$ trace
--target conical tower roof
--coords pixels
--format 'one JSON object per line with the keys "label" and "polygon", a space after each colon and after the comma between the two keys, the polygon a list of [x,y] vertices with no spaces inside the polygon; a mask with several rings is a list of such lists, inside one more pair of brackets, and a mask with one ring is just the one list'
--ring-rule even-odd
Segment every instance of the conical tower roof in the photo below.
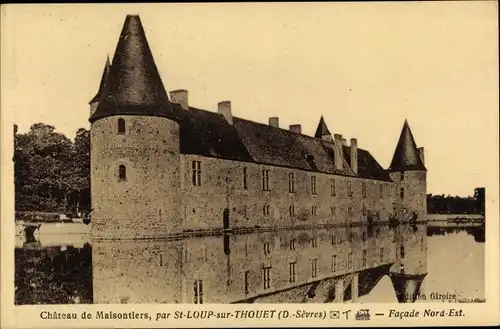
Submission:
{"label": "conical tower roof", "polygon": [[327,135],[331,135],[331,134],[327,126],[323,117],[322,115],[319,122],[319,123],[317,127],[316,132],[314,136],[316,138],[323,138],[321,137]]}
{"label": "conical tower roof", "polygon": [[112,115],[139,115],[167,117],[178,121],[181,116],[178,109],[173,107],[169,100],[148,44],[139,16],[135,15],[127,15],[122,29],[102,96],[96,111],[89,121],[91,122]]}
{"label": "conical tower roof", "polygon": [[389,170],[390,172],[415,170],[426,171],[425,166],[421,158],[413,136],[408,123],[406,119],[403,127],[399,140],[397,144],[391,164]]}
{"label": "conical tower roof", "polygon": [[89,103],[90,104],[94,103],[99,101],[104,91],[107,77],[111,66],[109,57],[108,55],[105,65],[102,75],[100,83],[99,88],[96,94],[91,100]]}

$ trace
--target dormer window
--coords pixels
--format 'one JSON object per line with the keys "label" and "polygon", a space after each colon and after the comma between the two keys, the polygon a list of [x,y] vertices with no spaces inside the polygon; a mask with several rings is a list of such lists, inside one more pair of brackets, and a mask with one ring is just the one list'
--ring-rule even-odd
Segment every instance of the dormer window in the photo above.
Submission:
{"label": "dormer window", "polygon": [[125,134],[125,120],[123,118],[119,118],[117,124],[118,134]]}
{"label": "dormer window", "polygon": [[305,157],[307,162],[311,168],[311,169],[316,170],[317,170],[317,167],[314,160],[314,156],[310,154],[306,154]]}

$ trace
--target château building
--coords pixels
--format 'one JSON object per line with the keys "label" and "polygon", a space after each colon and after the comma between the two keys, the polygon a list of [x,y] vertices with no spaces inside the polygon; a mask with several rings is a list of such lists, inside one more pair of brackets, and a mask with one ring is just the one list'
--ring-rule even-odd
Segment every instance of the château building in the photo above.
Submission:
{"label": "ch\u00e2teau building", "polygon": [[216,112],[195,108],[189,105],[187,90],[174,90],[168,95],[158,72],[139,17],[130,15],[126,19],[111,63],[106,63],[97,95],[90,101],[92,234],[94,238],[150,238],[170,236],[196,231],[262,230],[360,224],[371,222],[426,220],[426,171],[422,149],[417,147],[408,123],[404,123],[390,167],[385,170],[369,152],[359,147],[355,137],[348,142],[338,133],[332,134],[322,117],[313,136],[304,135],[299,124],[283,129],[277,117],[270,118],[267,125],[232,116],[231,101],[219,101]]}

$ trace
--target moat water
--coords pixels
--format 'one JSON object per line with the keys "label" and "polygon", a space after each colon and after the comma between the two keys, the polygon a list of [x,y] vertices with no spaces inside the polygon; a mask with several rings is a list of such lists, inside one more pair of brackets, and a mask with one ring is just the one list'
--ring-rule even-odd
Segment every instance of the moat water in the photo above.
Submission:
{"label": "moat water", "polygon": [[[443,301],[472,302],[485,301],[485,265],[484,227],[451,228],[419,226],[392,228],[385,226],[257,233],[221,236],[193,237],[175,241],[111,242],[91,242],[87,235],[49,235],[17,239],[15,251],[15,304],[130,303],[144,302],[161,303],[202,303],[251,302],[275,303],[298,302],[330,302],[336,298],[328,288],[329,281],[348,276],[354,272],[359,274],[359,302],[398,302],[394,286],[388,273],[402,271],[410,275],[425,275],[415,302]],[[308,292],[315,282],[323,282],[315,287],[316,293],[309,296]],[[348,293],[344,300],[352,299]]]}

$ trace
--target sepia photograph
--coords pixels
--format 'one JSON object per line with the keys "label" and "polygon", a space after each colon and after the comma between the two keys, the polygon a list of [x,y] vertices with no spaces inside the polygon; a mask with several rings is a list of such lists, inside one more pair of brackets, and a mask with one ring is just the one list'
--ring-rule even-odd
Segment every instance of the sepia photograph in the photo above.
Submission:
{"label": "sepia photograph", "polygon": [[[487,264],[499,261],[487,257],[487,228],[498,236],[498,217],[487,217],[488,201],[498,196],[498,82],[497,3],[477,1],[452,4],[443,2],[379,3],[302,3],[22,5],[2,5],[2,116],[9,111],[12,121],[1,120],[11,136],[11,153],[2,149],[2,162],[11,161],[13,185],[1,188],[12,191],[11,217],[2,216],[3,225],[13,225],[13,245],[2,249],[2,257],[13,257],[13,302],[14,306],[90,304],[237,304],[370,303],[405,304],[434,303],[438,305],[487,303]],[[113,319],[113,312],[99,311],[96,319]],[[367,310],[359,310],[355,318],[370,317]],[[46,312],[40,319],[55,319],[56,313]]]}

